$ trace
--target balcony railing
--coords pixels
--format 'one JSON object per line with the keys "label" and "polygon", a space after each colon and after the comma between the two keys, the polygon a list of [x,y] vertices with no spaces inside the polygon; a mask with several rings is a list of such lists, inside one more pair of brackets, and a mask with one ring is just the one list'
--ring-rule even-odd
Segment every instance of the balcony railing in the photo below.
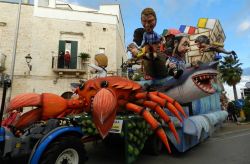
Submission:
{"label": "balcony railing", "polygon": [[52,59],[52,68],[54,72],[71,73],[78,73],[82,74],[87,73],[88,67],[87,65],[89,62],[82,63],[80,58],[78,57],[75,58],[77,59],[71,59],[71,61],[68,67],[64,62],[64,60],[59,59],[58,56],[53,56]]}
{"label": "balcony railing", "polygon": [[[78,77],[81,73],[82,74],[88,75],[84,78],[89,79],[94,78],[97,76],[96,74],[88,73],[89,68],[88,67],[89,61],[82,62],[82,61],[78,56],[76,62],[72,63],[70,63],[70,67],[68,68],[64,65],[64,61],[62,61],[58,60],[58,56],[53,56],[52,59],[52,67],[53,71],[59,73],[59,75],[66,74],[76,74]],[[120,69],[115,70],[117,71],[107,71],[107,76],[119,76],[128,77],[128,76],[127,72],[124,72]]]}

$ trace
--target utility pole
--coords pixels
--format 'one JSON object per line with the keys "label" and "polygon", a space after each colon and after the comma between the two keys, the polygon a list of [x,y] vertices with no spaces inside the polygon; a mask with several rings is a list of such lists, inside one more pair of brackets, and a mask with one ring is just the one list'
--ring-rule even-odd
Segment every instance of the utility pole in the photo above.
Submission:
{"label": "utility pole", "polygon": [[[19,27],[20,21],[20,16],[21,10],[22,0],[19,0],[17,15],[16,21],[17,19],[16,25],[15,36],[13,45],[13,49],[12,60],[11,67],[10,80],[13,85],[13,79],[15,66],[16,54],[16,50],[18,38]],[[8,101],[10,100],[12,91],[12,86],[11,84],[9,91],[9,96],[7,100]]]}

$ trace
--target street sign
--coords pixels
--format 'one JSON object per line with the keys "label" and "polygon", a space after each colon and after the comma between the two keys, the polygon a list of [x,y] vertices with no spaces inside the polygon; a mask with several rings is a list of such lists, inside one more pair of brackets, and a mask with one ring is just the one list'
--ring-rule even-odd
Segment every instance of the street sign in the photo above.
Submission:
{"label": "street sign", "polygon": [[238,108],[242,108],[243,107],[245,103],[243,99],[239,99],[235,101],[235,106]]}
{"label": "street sign", "polygon": [[250,88],[250,82],[246,82],[245,86],[248,88]]}
{"label": "street sign", "polygon": [[250,88],[246,88],[242,91],[244,92],[244,96],[249,96],[250,98]]}

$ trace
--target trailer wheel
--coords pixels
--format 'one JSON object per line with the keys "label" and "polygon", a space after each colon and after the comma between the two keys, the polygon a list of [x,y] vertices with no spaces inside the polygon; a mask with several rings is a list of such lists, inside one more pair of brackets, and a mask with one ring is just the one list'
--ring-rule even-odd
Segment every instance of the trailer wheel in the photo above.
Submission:
{"label": "trailer wheel", "polygon": [[51,143],[43,154],[40,161],[40,164],[62,164],[67,163],[76,164],[80,164],[85,163],[86,159],[87,161],[86,152],[83,144],[80,140],[79,137],[73,136],[67,135],[69,136],[64,136],[59,138],[55,141]]}

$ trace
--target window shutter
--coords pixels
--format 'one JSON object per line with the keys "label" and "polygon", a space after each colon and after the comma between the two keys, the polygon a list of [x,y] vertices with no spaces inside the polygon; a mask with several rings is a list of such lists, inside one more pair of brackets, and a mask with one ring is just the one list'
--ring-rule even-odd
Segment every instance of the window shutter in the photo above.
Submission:
{"label": "window shutter", "polygon": [[71,59],[70,68],[72,69],[76,69],[77,67],[77,56],[78,42],[76,41],[71,41]]}
{"label": "window shutter", "polygon": [[[65,53],[65,41],[61,40],[60,39],[59,44],[58,56],[57,63],[57,68],[64,68],[64,56],[61,56],[60,58],[59,54],[62,50],[63,53]],[[55,62],[54,60],[53,62]]]}

